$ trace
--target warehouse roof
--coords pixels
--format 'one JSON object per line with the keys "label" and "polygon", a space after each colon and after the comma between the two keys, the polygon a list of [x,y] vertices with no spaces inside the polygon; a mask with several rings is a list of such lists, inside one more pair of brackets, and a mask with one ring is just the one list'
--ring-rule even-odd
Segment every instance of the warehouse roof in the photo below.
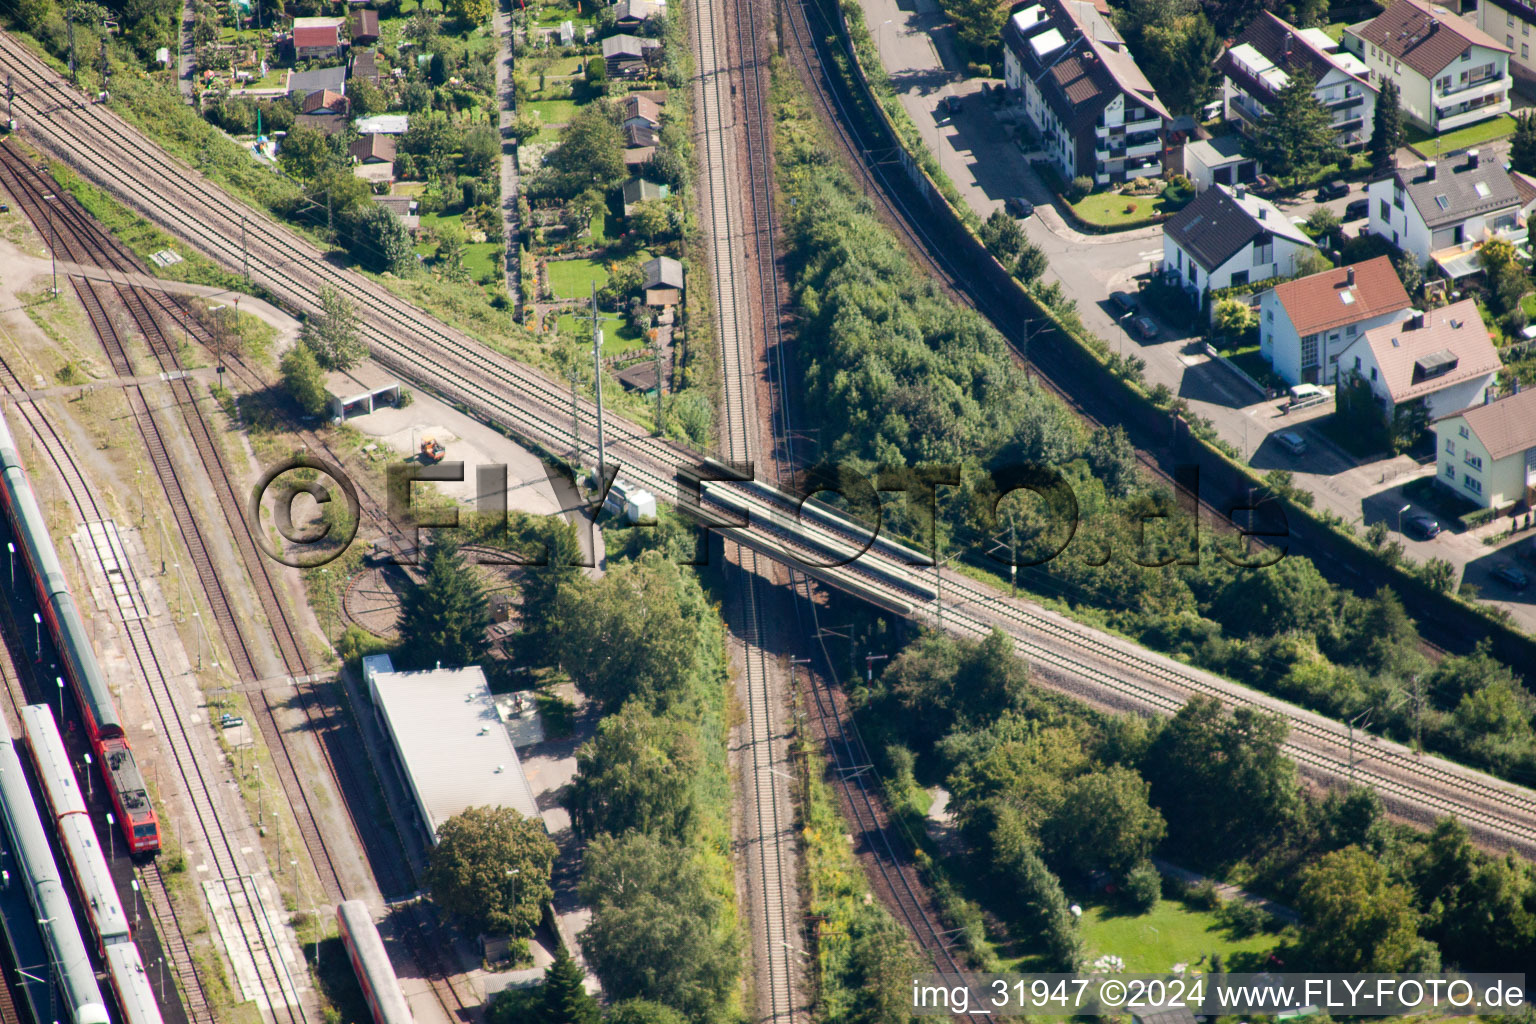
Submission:
{"label": "warehouse roof", "polygon": [[370,693],[395,749],[428,831],[434,834],[447,819],[473,806],[509,806],[528,818],[541,819],[540,812],[481,669],[477,666],[405,672],[379,671],[375,668],[367,671]]}

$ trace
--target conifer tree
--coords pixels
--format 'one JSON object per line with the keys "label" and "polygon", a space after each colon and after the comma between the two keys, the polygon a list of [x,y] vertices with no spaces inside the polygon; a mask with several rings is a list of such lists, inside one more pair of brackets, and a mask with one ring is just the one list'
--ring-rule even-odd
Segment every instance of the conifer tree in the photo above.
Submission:
{"label": "conifer tree", "polygon": [[408,591],[401,604],[400,628],[403,655],[417,664],[427,666],[440,662],[445,665],[460,666],[477,663],[486,657],[489,647],[485,634],[492,622],[483,585],[468,569],[455,543],[440,535],[434,538],[426,553],[422,582]]}
{"label": "conifer tree", "polygon": [[546,970],[542,991],[543,999],[536,1018],[538,1024],[598,1024],[601,1015],[597,1002],[584,988],[582,971],[563,945],[557,947],[554,961]]}
{"label": "conifer tree", "polygon": [[1368,146],[1373,168],[1379,172],[1391,166],[1393,156],[1403,142],[1403,132],[1400,105],[1400,91],[1395,81],[1388,79],[1383,82],[1375,104],[1371,137]]}

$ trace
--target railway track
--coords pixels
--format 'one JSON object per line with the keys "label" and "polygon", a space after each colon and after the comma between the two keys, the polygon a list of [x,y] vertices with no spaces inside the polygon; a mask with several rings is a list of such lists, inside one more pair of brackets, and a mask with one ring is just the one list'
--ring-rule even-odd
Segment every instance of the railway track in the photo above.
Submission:
{"label": "railway track", "polygon": [[[180,822],[184,844],[200,843],[207,850],[210,861],[203,886],[211,904],[216,899],[226,907],[231,924],[225,931],[227,940],[239,940],[276,1023],[303,1024],[308,1020],[268,915],[270,910],[255,878],[246,868],[237,844],[214,807],[213,794],[229,780],[211,778],[213,766],[194,749],[190,736],[176,709],[178,698],[170,683],[171,675],[157,654],[145,624],[148,610],[139,606],[135,614],[121,616],[130,659],[138,668],[175,771],[190,798],[192,819]],[[38,451],[52,467],[81,523],[108,522],[108,518],[54,426],[34,403],[20,402],[10,405],[38,442]],[[106,576],[119,572],[138,605],[139,585],[127,563],[109,568],[99,550],[95,548],[98,567]],[[0,385],[7,391],[20,390],[20,380],[1,362]],[[241,951],[231,948],[230,957],[233,962]],[[42,467],[33,465],[31,472],[36,475]]]}
{"label": "railway track", "polygon": [[[698,72],[697,130],[702,137],[704,215],[710,232],[723,385],[722,434],[733,462],[757,462],[763,453],[777,478],[788,460],[773,431],[760,417],[759,390],[761,355],[778,344],[778,295],[772,205],[772,160],[766,144],[770,122],[763,87],[756,5],[750,0],[735,0],[733,17],[719,0],[695,0],[692,33]],[[729,602],[733,631],[742,646],[740,685],[747,711],[744,742],[748,876],[753,886],[753,944],[759,1019],[770,1024],[794,1024],[800,1005],[795,941],[801,919],[792,800],[786,781],[793,778],[787,739],[779,725],[787,701],[764,648],[761,565],[757,552],[728,542],[729,559],[741,568],[740,582]],[[767,386],[782,397],[781,377]]]}
{"label": "railway track", "polygon": [[[548,451],[565,450],[571,443],[569,390],[540,372],[496,356],[369,282],[325,262],[310,246],[261,214],[246,212],[201,179],[199,174],[161,154],[102,106],[60,103],[58,77],[0,34],[0,66],[18,79],[17,116],[44,148],[63,156],[89,179],[227,266],[241,267],[240,223],[250,221],[249,268],[254,279],[306,309],[316,309],[320,284],[333,284],[360,304],[365,336],[379,360],[405,379],[462,404],[472,414],[501,425]],[[1329,754],[1320,759],[1319,770],[1336,781],[1350,778],[1344,727],[1158,655],[1137,651],[1133,673],[1143,683],[1163,687],[1152,666],[1175,672],[1181,684],[1166,691],[1155,707],[1117,674],[1093,671],[1109,637],[1055,636],[1038,634],[1007,610],[1002,614],[1019,650],[1050,650],[1056,672],[1100,701],[1119,701],[1143,711],[1159,710],[1169,696],[1182,701],[1192,689],[1216,687],[1226,704],[1260,705],[1295,719],[1309,716],[1330,727]],[[1398,764],[1416,798],[1432,809],[1448,803],[1489,843],[1536,849],[1536,817],[1511,797],[1516,789],[1453,766],[1446,775],[1413,768],[1430,760],[1409,757]],[[626,462],[626,475],[657,494],[671,493],[677,467],[692,460],[683,450],[649,436],[649,432],[609,416],[611,451]],[[1008,602],[989,589],[980,601],[971,593],[946,618],[946,626],[983,622],[974,612],[1008,607]],[[589,436],[596,428],[592,403],[577,403],[579,430]],[[907,566],[884,562],[889,573],[914,579],[921,575]],[[838,569],[822,573],[835,586],[851,578]],[[755,542],[761,537],[755,524],[739,533],[744,541]],[[888,587],[892,601],[907,602],[904,586]],[[1497,796],[1485,797],[1476,788],[1492,784]],[[919,606],[911,614],[926,619],[932,612]],[[752,503],[754,517],[767,509]],[[1479,808],[1494,802],[1496,813]],[[1372,752],[1389,748],[1383,741]]]}
{"label": "railway track", "polygon": [[[300,642],[279,597],[266,559],[257,554],[227,467],[188,382],[177,377],[180,367],[175,341],[163,330],[164,323],[180,323],[190,337],[212,346],[210,333],[161,291],[126,283],[113,284],[173,388],[209,479],[214,483],[229,531],[257,588],[283,664],[292,678],[307,671]],[[398,894],[417,887],[392,816],[391,822],[398,844],[391,852],[375,822],[359,823],[353,810],[378,782],[356,763],[365,754],[354,725],[320,698],[315,682],[295,681],[301,709],[330,775],[347,798],[341,801],[360,844],[368,848],[381,885]],[[67,194],[53,202],[56,209],[44,215],[40,207],[46,180],[34,165],[0,145],[0,181],[39,227],[41,218],[53,216],[49,232],[74,262],[135,274],[149,274],[141,260],[105,231]],[[272,694],[263,687],[250,701],[326,897],[336,902],[346,897],[330,849],[320,832],[312,804],[312,786],[302,783],[285,733],[278,724]],[[186,512],[175,516],[186,540],[189,525],[196,544],[188,543],[194,565],[242,680],[260,678],[246,635],[236,624],[195,516]],[[435,995],[451,1017],[472,1005],[456,989],[429,934],[432,927],[423,909],[413,905],[403,913],[407,943],[428,971]],[[71,279],[120,377],[133,375],[115,325],[99,299],[100,283]],[[146,444],[158,471],[169,462],[163,440],[138,388],[127,389],[142,430],[147,420]],[[379,503],[363,489],[358,489],[363,515],[388,537],[396,532]],[[233,375],[252,392],[269,386],[251,364],[237,355],[226,362]],[[310,451],[329,456],[339,466],[343,461],[318,435],[304,430],[300,438]],[[159,473],[169,497],[173,489],[186,509],[185,495],[174,472]]]}

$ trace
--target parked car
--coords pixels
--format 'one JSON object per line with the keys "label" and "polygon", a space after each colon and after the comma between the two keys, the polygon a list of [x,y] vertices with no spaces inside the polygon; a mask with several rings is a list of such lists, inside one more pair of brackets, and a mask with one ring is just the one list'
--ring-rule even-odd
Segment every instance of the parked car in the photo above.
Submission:
{"label": "parked car", "polygon": [[1114,308],[1115,314],[1118,317],[1136,313],[1140,310],[1135,296],[1123,291],[1114,291],[1110,297],[1110,301]]}
{"label": "parked car", "polygon": [[1367,199],[1361,198],[1350,202],[1345,209],[1343,219],[1345,222],[1367,218],[1369,210],[1369,203]]}
{"label": "parked car", "polygon": [[1005,209],[1016,218],[1022,219],[1027,218],[1033,214],[1034,208],[1031,202],[1021,197],[1009,197],[1005,202]]}
{"label": "parked car", "polygon": [[1405,531],[1425,541],[1431,540],[1441,532],[1441,528],[1437,521],[1429,516],[1421,513],[1409,516],[1405,521]]}
{"label": "parked car", "polygon": [[1326,201],[1337,199],[1348,195],[1350,188],[1347,182],[1341,179],[1335,179],[1320,187],[1317,193],[1317,200]]}
{"label": "parked car", "polygon": [[1305,453],[1308,449],[1307,443],[1303,437],[1294,431],[1281,431],[1273,435],[1276,442],[1292,455],[1300,455]]}
{"label": "parked car", "polygon": [[1501,565],[1491,572],[1492,578],[1512,589],[1518,591],[1524,591],[1530,584],[1530,579],[1525,572],[1511,565]]}
{"label": "parked car", "polygon": [[1148,341],[1157,339],[1159,335],[1159,329],[1155,321],[1150,316],[1142,315],[1133,318],[1130,322],[1132,330],[1141,338]]}

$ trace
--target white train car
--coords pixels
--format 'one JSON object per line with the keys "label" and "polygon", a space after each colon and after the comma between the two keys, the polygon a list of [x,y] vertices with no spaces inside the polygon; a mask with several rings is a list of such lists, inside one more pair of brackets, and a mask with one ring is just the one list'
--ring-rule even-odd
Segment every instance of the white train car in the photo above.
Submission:
{"label": "white train car", "polygon": [[114,944],[107,949],[106,958],[110,981],[123,1017],[122,1024],[164,1024],[154,991],[137,946],[131,942]]}
{"label": "white train car", "polygon": [[76,888],[97,941],[98,951],[104,954],[111,946],[131,941],[130,928],[106,859],[50,707],[44,704],[24,706],[22,715],[29,745],[50,813],[55,822]]}
{"label": "white train car", "polygon": [[36,804],[27,785],[21,762],[4,716],[0,714],[0,815],[9,833],[12,853],[40,928],[63,1005],[62,1019],[74,1024],[109,1024],[109,1017],[84,942],[75,923],[74,912],[50,848]]}
{"label": "white train car", "polygon": [[365,903],[360,900],[348,900],[337,905],[337,917],[343,942],[376,1024],[414,1024],[414,1020],[380,936]]}

